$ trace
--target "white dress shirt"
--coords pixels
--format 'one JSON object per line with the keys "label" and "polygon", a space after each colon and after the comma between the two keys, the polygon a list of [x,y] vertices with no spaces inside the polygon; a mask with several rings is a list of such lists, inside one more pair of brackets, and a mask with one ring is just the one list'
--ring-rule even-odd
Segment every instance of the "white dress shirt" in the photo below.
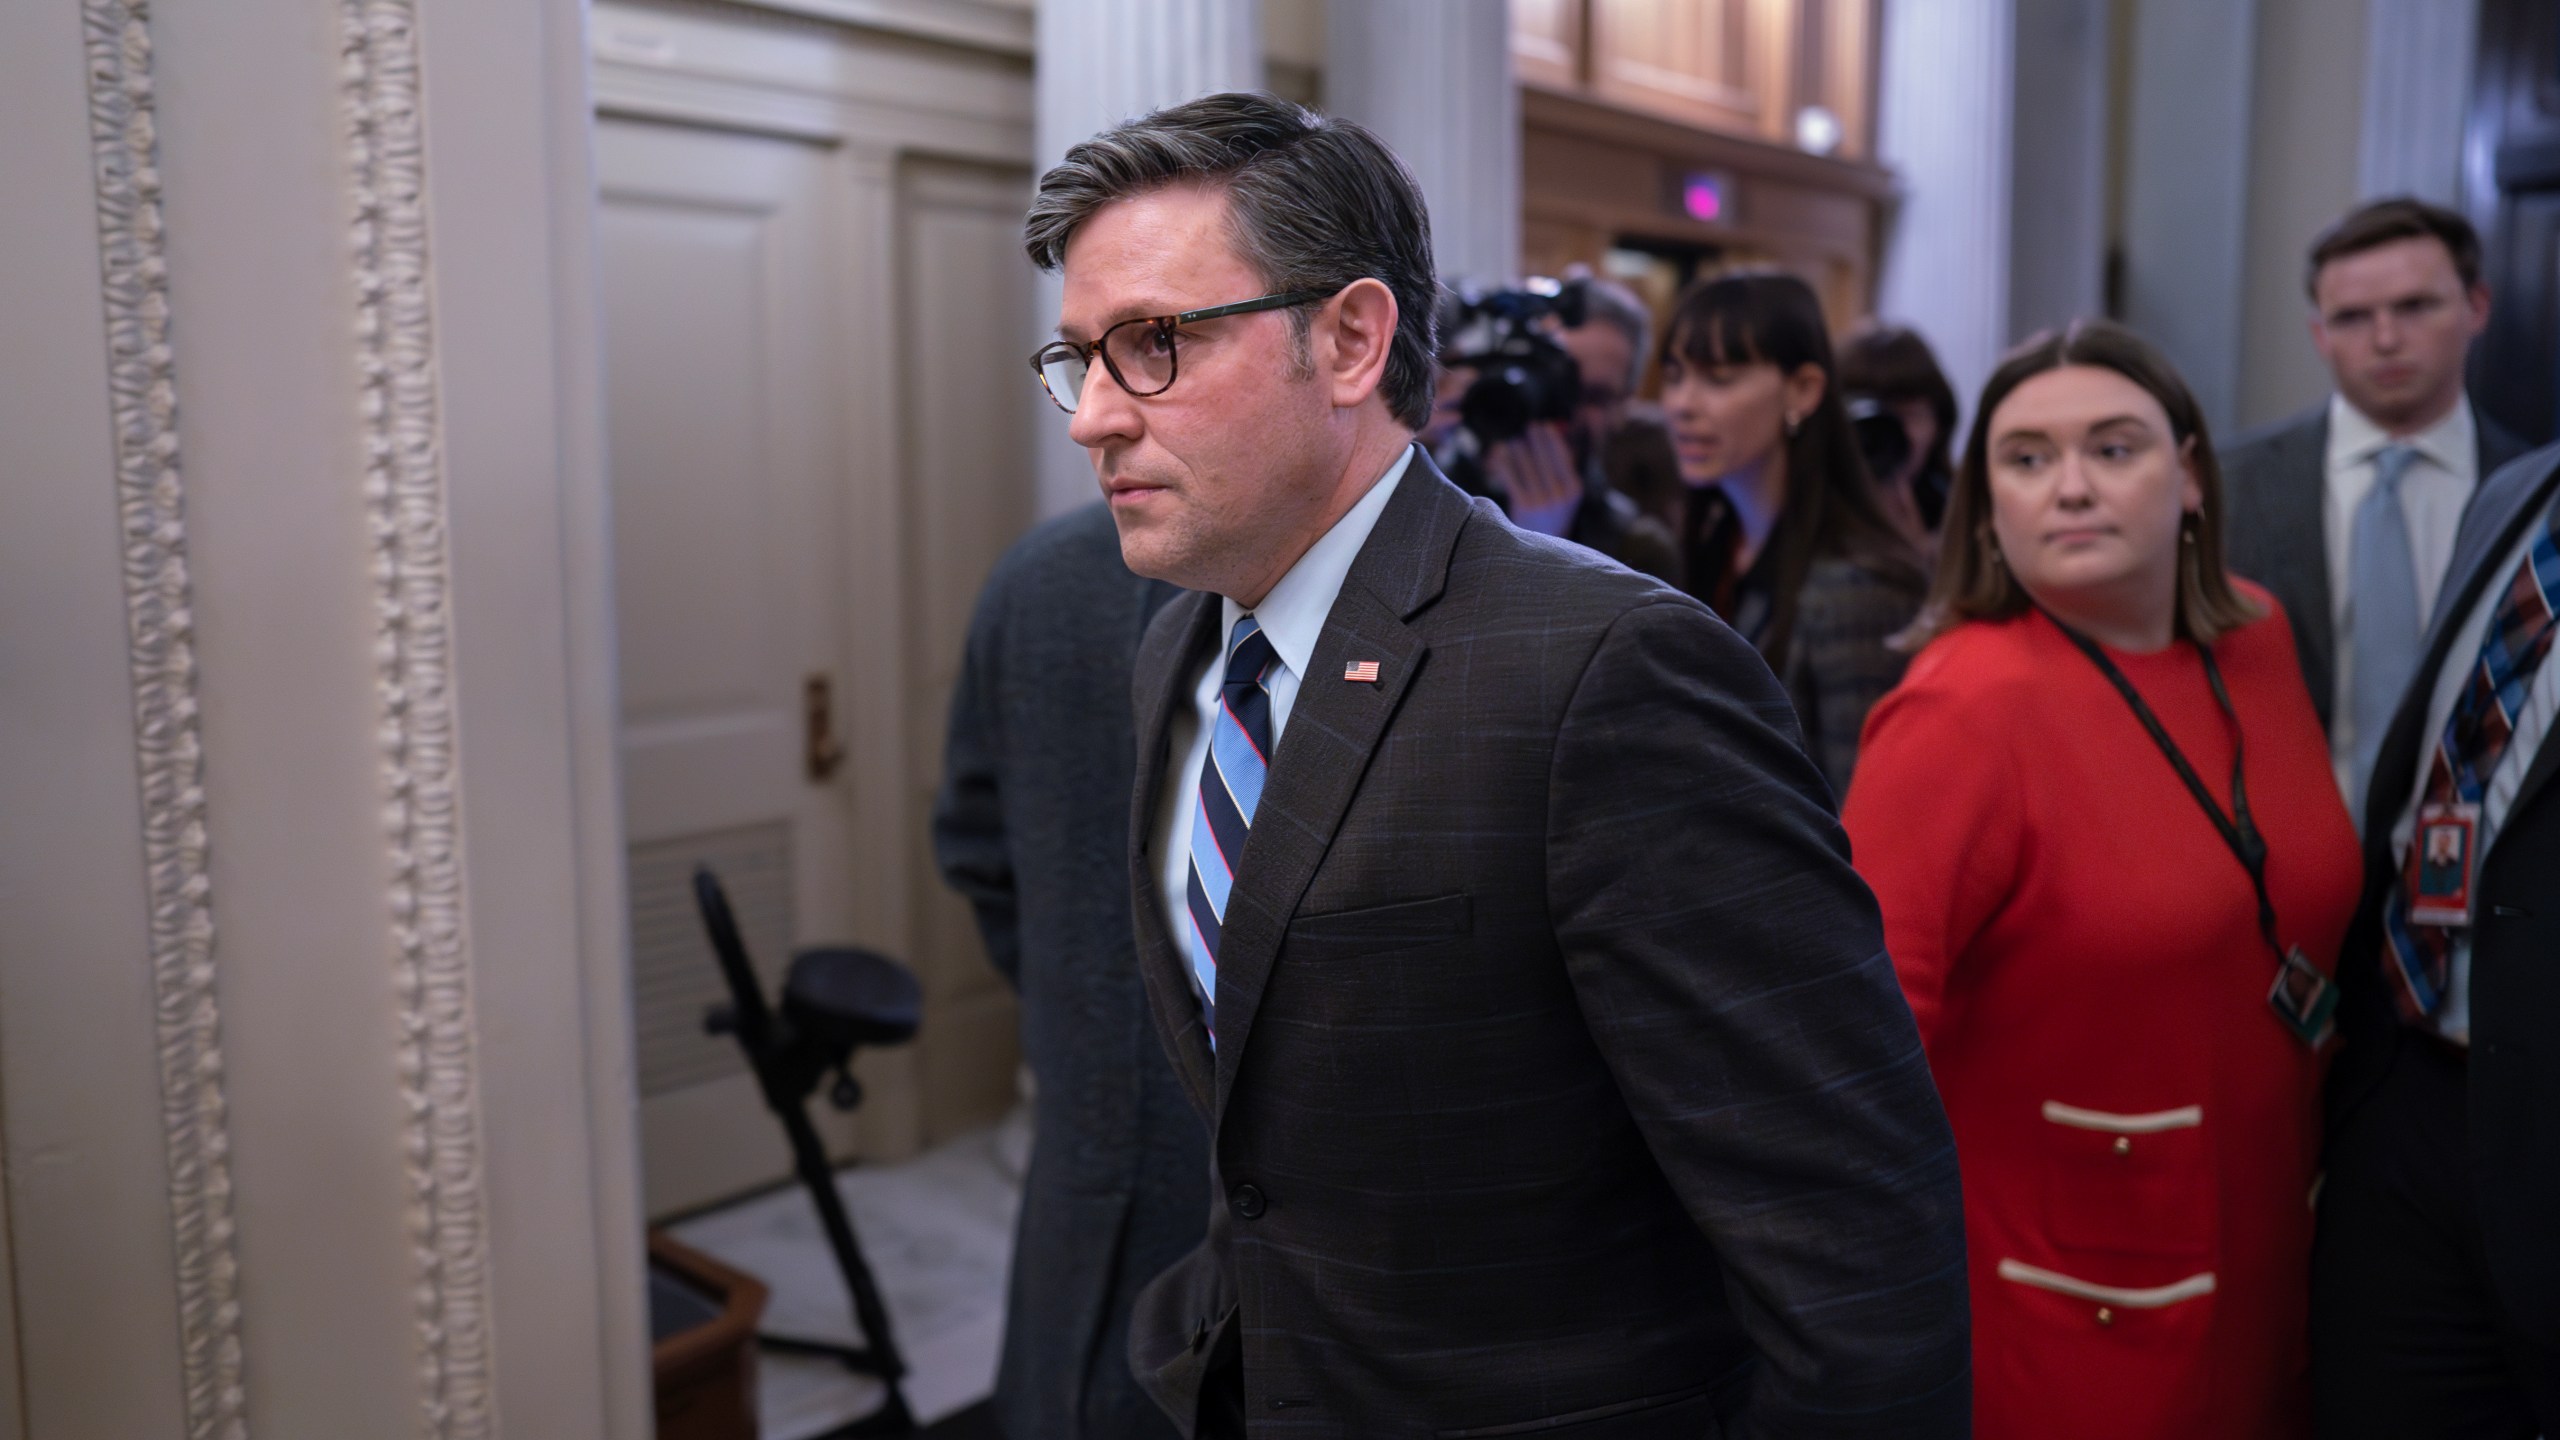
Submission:
{"label": "white dress shirt", "polygon": [[1154,854],[1168,934],[1181,938],[1190,926],[1187,899],[1190,834],[1200,778],[1221,696],[1227,644],[1240,617],[1253,614],[1280,662],[1266,680],[1275,764],[1287,722],[1312,654],[1349,571],[1416,452],[1410,444],[1354,506],[1309,548],[1252,611],[1223,596],[1216,649],[1194,677],[1191,706],[1175,711],[1169,726],[1168,753],[1175,761],[1170,783],[1163,788],[1154,835]]}
{"label": "white dress shirt", "polygon": [[[2508,594],[2509,584],[2534,540],[2544,531],[2539,511],[2518,543],[2496,558],[2486,585],[2453,638],[2446,661],[2435,677],[2414,789],[2391,829],[2394,860],[2405,866],[2435,750],[2461,690],[2470,681],[2489,622]],[[2560,650],[2544,660],[2515,719],[2511,740],[2494,770],[2485,779],[2472,872],[2475,908],[2477,879],[2501,827],[2560,708]],[[2456,930],[2449,954],[2449,983],[2444,1000],[2433,1019],[2434,1028],[2447,1039],[2467,1045],[2469,1034],[2469,976],[2472,930]]]}
{"label": "white dress shirt", "polygon": [[[2353,697],[2354,607],[2350,571],[2355,513],[2376,481],[2375,456],[2396,439],[2339,395],[2330,401],[2324,506],[2324,536],[2330,586],[2334,642],[2331,740],[2334,771],[2352,810],[2362,798],[2352,793],[2353,758],[2356,752]],[[2476,420],[2466,397],[2432,427],[2398,441],[2412,446],[2418,455],[2400,482],[2399,496],[2412,545],[2418,612],[2415,621],[2422,629],[2430,618],[2448,567],[2460,522],[2478,481]]]}

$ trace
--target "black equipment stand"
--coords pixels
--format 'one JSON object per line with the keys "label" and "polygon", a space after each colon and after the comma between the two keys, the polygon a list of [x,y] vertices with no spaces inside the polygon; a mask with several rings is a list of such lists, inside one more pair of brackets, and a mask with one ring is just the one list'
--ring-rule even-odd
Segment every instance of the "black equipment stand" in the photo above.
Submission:
{"label": "black equipment stand", "polygon": [[708,1009],[704,1022],[707,1033],[733,1035],[745,1052],[767,1105],[780,1120],[792,1148],[796,1176],[810,1195],[848,1289],[865,1345],[759,1334],[759,1344],[777,1352],[828,1357],[883,1382],[887,1397],[878,1410],[833,1433],[833,1437],[906,1436],[917,1430],[900,1384],[907,1370],[892,1334],[890,1320],[835,1184],[832,1168],[804,1106],[807,1098],[832,1071],[829,1099],[836,1108],[849,1111],[859,1105],[862,1091],[850,1072],[851,1053],[862,1045],[893,1046],[914,1037],[921,1020],[921,989],[907,968],[874,952],[844,947],[810,948],[796,953],[782,989],[779,1016],[767,1004],[720,882],[708,866],[697,866],[692,879],[697,905],[733,1000]]}

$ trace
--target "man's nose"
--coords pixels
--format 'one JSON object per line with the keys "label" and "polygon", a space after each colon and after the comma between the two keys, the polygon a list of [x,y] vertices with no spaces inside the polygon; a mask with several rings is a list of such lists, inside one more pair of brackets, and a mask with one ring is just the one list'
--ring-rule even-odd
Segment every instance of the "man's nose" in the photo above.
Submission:
{"label": "man's nose", "polygon": [[2374,348],[2378,351],[2389,354],[2399,349],[2403,338],[2396,320],[2386,308],[2377,315],[2373,329]]}
{"label": "man's nose", "polygon": [[1083,381],[1080,397],[1070,419],[1068,434],[1075,444],[1095,450],[1114,438],[1133,438],[1138,432],[1138,407],[1097,358]]}

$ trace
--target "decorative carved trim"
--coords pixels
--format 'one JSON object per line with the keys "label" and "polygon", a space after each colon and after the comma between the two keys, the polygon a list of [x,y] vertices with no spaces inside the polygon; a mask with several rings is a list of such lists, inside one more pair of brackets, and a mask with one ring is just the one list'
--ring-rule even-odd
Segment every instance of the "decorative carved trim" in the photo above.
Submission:
{"label": "decorative carved trim", "polygon": [[488,1248],[466,917],[463,901],[451,661],[450,572],[430,296],[416,0],[340,0],[345,137],[355,203],[350,235],[356,274],[367,502],[371,521],[385,829],[393,863],[390,896],[402,1028],[400,1070],[409,1119],[407,1150],[425,1433],[437,1440],[482,1440],[496,1435],[486,1263]]}
{"label": "decorative carved trim", "polygon": [[113,429],[149,911],[148,930],[176,1267],[184,1403],[189,1440],[246,1440],[244,1369],[207,856],[207,830],[170,322],[157,159],[148,0],[83,0],[83,17]]}

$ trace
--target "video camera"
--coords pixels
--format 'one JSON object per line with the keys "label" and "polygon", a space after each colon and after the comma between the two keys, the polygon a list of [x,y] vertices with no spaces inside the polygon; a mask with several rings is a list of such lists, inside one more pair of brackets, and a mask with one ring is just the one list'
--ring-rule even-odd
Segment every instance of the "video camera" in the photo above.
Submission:
{"label": "video camera", "polygon": [[1845,407],[1858,448],[1871,476],[1881,482],[1898,474],[1910,458],[1912,446],[1909,434],[1899,417],[1883,402],[1871,396],[1855,395],[1847,399]]}
{"label": "video camera", "polygon": [[1584,323],[1587,313],[1584,284],[1533,277],[1517,289],[1489,291],[1459,290],[1442,326],[1444,363],[1478,372],[1460,402],[1460,426],[1475,438],[1477,449],[1520,436],[1532,422],[1572,420],[1582,396],[1578,363],[1547,330],[1546,320],[1571,330]]}

